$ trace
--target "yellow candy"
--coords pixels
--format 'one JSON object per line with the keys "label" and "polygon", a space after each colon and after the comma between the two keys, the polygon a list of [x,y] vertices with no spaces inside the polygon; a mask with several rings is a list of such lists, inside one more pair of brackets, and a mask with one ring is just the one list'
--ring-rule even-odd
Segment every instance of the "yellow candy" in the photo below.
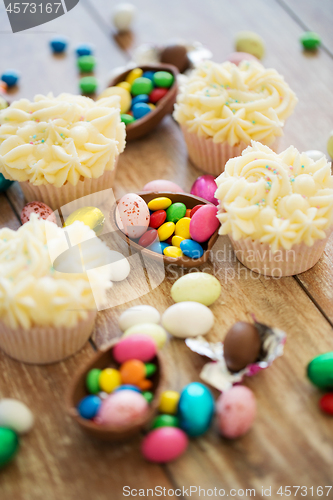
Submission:
{"label": "yellow candy", "polygon": [[180,248],[175,246],[168,246],[170,247],[166,247],[163,251],[164,255],[170,257],[174,258],[178,258],[182,256],[183,254]]}
{"label": "yellow candy", "polygon": [[129,93],[131,89],[131,84],[125,81],[119,83],[115,86],[121,87],[128,91]]}
{"label": "yellow candy", "polygon": [[135,79],[136,80],[138,78],[142,76],[143,72],[144,71],[140,68],[135,68],[128,74],[125,80],[130,84],[132,85]]}
{"label": "yellow candy", "polygon": [[148,105],[152,111],[153,110],[156,109],[156,106],[152,103],[148,103]]}
{"label": "yellow candy", "polygon": [[190,233],[189,227],[190,227],[191,218],[185,217],[181,219],[176,223],[175,231],[175,235],[181,237],[185,239],[189,239],[191,238]]}
{"label": "yellow candy", "polygon": [[76,221],[82,221],[86,225],[90,227],[98,236],[101,232],[105,221],[105,217],[102,211],[95,207],[83,207],[78,209],[68,216],[64,224],[64,228],[69,226]]}
{"label": "yellow candy", "polygon": [[164,241],[170,237],[174,232],[175,228],[175,224],[172,222],[167,222],[163,224],[157,229],[159,239],[160,241]]}
{"label": "yellow candy", "polygon": [[169,390],[162,393],[159,406],[159,412],[163,414],[176,414],[178,409],[178,404],[180,396],[179,392]]}
{"label": "yellow candy", "polygon": [[159,198],[155,198],[148,203],[148,208],[153,211],[162,210],[164,210],[168,208],[172,203],[172,202],[169,198],[163,197],[157,197]]}
{"label": "yellow candy", "polygon": [[172,237],[172,245],[176,247],[179,247],[180,249],[180,243],[186,238],[184,238],[180,236],[176,235]]}
{"label": "yellow candy", "polygon": [[115,389],[121,385],[121,376],[119,371],[113,368],[107,368],[101,371],[99,378],[99,385],[102,391],[109,393],[113,392]]}
{"label": "yellow candy", "polygon": [[98,99],[100,99],[112,96],[117,95],[120,97],[120,109],[122,114],[126,114],[129,110],[131,106],[132,101],[130,92],[122,87],[118,86],[113,86],[115,87],[110,87],[106,89],[99,95]]}

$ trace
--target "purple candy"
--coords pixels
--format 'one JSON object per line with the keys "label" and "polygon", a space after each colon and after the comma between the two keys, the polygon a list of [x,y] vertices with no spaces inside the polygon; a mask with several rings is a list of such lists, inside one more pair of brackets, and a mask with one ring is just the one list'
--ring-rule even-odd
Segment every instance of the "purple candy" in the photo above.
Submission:
{"label": "purple candy", "polygon": [[217,206],[219,202],[214,195],[216,191],[217,187],[214,176],[210,175],[204,175],[197,178],[197,179],[192,186],[191,190],[191,194],[198,196],[212,203]]}

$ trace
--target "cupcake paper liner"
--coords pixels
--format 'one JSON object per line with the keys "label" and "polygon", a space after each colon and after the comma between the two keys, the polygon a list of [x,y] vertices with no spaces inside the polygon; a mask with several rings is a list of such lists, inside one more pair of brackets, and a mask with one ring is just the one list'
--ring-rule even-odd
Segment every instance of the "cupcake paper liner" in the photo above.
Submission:
{"label": "cupcake paper liner", "polygon": [[0,320],[0,348],[9,356],[21,362],[33,364],[47,364],[60,361],[78,352],[85,344],[88,340],[93,330],[97,311],[88,311],[87,319],[79,321],[75,327],[34,326],[27,330],[22,327],[12,328]]}

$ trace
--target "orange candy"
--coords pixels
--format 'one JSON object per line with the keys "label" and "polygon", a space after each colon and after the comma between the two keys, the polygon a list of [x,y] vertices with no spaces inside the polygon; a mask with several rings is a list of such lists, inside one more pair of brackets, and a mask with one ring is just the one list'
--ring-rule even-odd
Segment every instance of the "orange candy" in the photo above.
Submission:
{"label": "orange candy", "polygon": [[186,212],[185,217],[191,218],[190,217],[191,209],[187,209]]}
{"label": "orange candy", "polygon": [[122,364],[119,371],[120,371],[121,379],[123,384],[127,384],[140,386],[139,384],[145,379],[146,373],[146,369],[145,365],[142,361],[138,360],[129,360]]}

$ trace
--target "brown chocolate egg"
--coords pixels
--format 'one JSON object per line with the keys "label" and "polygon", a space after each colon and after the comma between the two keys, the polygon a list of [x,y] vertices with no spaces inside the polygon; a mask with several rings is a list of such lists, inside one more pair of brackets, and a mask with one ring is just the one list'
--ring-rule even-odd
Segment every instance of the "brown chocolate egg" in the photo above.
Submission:
{"label": "brown chocolate egg", "polygon": [[237,322],[228,331],[224,341],[224,356],[228,369],[233,372],[237,372],[243,369],[248,365],[255,362],[258,358],[261,348],[261,340],[257,329],[254,324],[243,322]]}
{"label": "brown chocolate egg", "polygon": [[182,45],[167,45],[162,51],[160,55],[160,60],[162,63],[171,64],[177,67],[180,73],[184,71],[189,67],[189,59],[188,59],[186,47]]}

